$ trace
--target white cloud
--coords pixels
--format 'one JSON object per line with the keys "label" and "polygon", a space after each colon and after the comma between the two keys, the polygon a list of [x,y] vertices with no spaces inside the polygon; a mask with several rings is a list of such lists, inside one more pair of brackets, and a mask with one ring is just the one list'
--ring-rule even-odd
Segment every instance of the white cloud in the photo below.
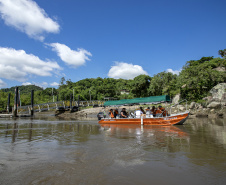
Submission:
{"label": "white cloud", "polygon": [[141,66],[137,65],[130,64],[122,62],[115,62],[115,66],[111,66],[111,68],[108,73],[108,76],[111,78],[120,79],[118,78],[127,79],[132,79],[139,75],[143,74],[148,75],[148,74]]}
{"label": "white cloud", "polygon": [[49,85],[51,86],[59,86],[59,83],[55,82],[54,82]]}
{"label": "white cloud", "polygon": [[58,33],[60,28],[59,24],[51,19],[52,18],[49,18],[45,11],[37,5],[37,3],[32,0],[0,0],[0,11],[1,17],[5,22],[6,25],[11,26],[27,34],[29,37],[34,38],[40,40],[44,40],[44,33]]}
{"label": "white cloud", "polygon": [[25,82],[21,84],[24,86],[31,85],[33,84],[29,82]]}
{"label": "white cloud", "polygon": [[31,54],[27,54],[24,50],[17,50],[10,48],[6,48],[0,47],[0,78],[3,78],[11,80],[16,80],[21,82],[25,82],[28,76],[28,75],[47,76],[51,76],[54,71],[55,70],[59,70],[61,69],[59,65],[55,62],[49,61],[43,61],[38,58],[38,57]]}
{"label": "white cloud", "polygon": [[165,71],[168,72],[179,75],[180,71],[181,73],[181,68],[180,70],[176,70],[168,69]]}
{"label": "white cloud", "polygon": [[92,54],[84,49],[79,48],[79,49],[76,50],[78,51],[72,50],[67,46],[63,44],[57,43],[53,43],[49,44],[45,44],[52,47],[52,50],[56,52],[57,54],[61,59],[63,61],[70,66],[76,68],[83,65],[88,61],[91,60],[87,57],[90,56],[92,56]]}
{"label": "white cloud", "polygon": [[7,86],[6,85],[6,83],[2,80],[0,78],[0,88],[3,87]]}

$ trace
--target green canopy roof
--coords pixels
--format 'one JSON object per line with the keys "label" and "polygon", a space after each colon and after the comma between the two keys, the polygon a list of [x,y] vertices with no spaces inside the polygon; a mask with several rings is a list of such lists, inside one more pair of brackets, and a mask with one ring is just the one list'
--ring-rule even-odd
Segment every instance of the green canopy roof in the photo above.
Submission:
{"label": "green canopy roof", "polygon": [[149,104],[153,103],[168,102],[170,101],[170,97],[168,95],[164,95],[162,96],[152,96],[143,98],[127,99],[118,100],[112,101],[106,101],[104,104],[104,106],[122,105],[129,104]]}

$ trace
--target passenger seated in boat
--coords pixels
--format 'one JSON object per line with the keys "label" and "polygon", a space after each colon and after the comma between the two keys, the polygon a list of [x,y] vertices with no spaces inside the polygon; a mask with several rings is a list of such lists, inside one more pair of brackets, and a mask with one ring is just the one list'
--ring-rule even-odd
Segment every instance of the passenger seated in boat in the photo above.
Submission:
{"label": "passenger seated in boat", "polygon": [[128,116],[125,108],[122,108],[120,115],[121,118],[127,118]]}
{"label": "passenger seated in boat", "polygon": [[143,107],[140,107],[140,110],[144,113],[142,114],[146,114],[146,113],[143,109]]}
{"label": "passenger seated in boat", "polygon": [[151,110],[149,106],[146,110],[146,118],[149,118],[153,117],[153,114],[151,114]]}
{"label": "passenger seated in boat", "polygon": [[136,118],[139,118],[144,115],[143,108],[141,106],[140,109],[136,110],[135,113]]}
{"label": "passenger seated in boat", "polygon": [[169,114],[168,113],[165,108],[160,105],[159,108],[162,112],[163,117],[165,117]]}
{"label": "passenger seated in boat", "polygon": [[156,110],[156,117],[163,117],[162,112],[159,106]]}
{"label": "passenger seated in boat", "polygon": [[154,105],[151,110],[151,115],[153,115],[153,117],[156,117],[156,109]]}
{"label": "passenger seated in boat", "polygon": [[111,118],[116,118],[114,116],[113,109],[110,109],[109,114],[110,119]]}
{"label": "passenger seated in boat", "polygon": [[116,118],[118,115],[118,109],[115,109],[114,112],[114,117]]}

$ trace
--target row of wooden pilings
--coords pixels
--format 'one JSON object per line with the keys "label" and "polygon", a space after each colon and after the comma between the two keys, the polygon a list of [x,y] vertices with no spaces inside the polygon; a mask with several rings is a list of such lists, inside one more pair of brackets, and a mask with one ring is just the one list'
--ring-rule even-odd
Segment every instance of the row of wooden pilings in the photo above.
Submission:
{"label": "row of wooden pilings", "polygon": [[[13,117],[17,117],[19,100],[19,94],[18,87],[15,88],[15,93],[14,104],[12,112]],[[30,116],[33,116],[34,114],[34,109],[33,111],[34,103],[34,90],[31,90],[31,107]],[[8,95],[7,110],[7,112],[10,113],[10,92]]]}
{"label": "row of wooden pilings", "polygon": [[[20,98],[19,96],[19,92],[18,87],[15,88],[14,105],[12,110],[12,114],[11,115],[14,117],[18,117],[18,114],[17,116],[18,112],[19,98]],[[31,103],[30,114],[28,115],[33,116],[34,114],[34,90],[31,90]],[[10,92],[8,95],[7,107],[7,111],[8,115],[10,115]],[[70,109],[72,109],[72,100],[73,98],[71,93],[70,98]],[[80,96],[78,94],[78,110],[79,108],[79,102],[80,102],[79,100]]]}

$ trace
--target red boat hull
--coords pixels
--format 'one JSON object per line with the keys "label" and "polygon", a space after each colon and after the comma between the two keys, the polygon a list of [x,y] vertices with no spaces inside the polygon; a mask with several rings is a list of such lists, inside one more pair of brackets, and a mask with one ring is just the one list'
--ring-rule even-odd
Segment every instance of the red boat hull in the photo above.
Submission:
{"label": "red boat hull", "polygon": [[186,113],[176,114],[171,116],[165,117],[161,117],[147,118],[143,118],[143,121],[142,120],[141,118],[121,118],[117,119],[113,118],[105,118],[100,120],[99,123],[100,124],[142,124],[142,121],[143,123],[143,125],[181,125],[185,122],[189,115],[189,112],[184,112]]}

